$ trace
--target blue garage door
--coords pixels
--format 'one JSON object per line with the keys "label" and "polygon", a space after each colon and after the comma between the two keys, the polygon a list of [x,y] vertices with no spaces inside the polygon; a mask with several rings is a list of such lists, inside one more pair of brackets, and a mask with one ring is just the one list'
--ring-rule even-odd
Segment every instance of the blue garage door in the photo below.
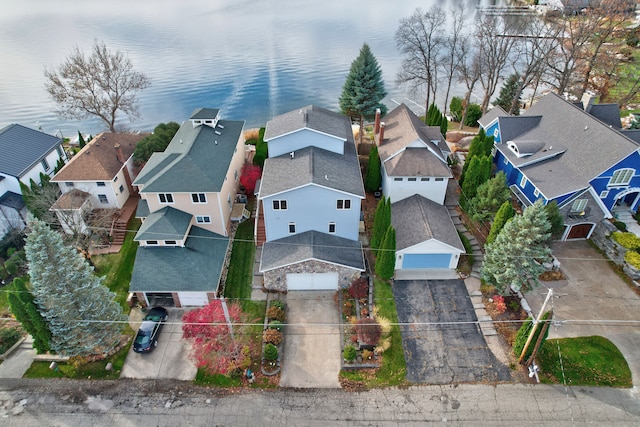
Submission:
{"label": "blue garage door", "polygon": [[451,254],[405,254],[402,265],[402,269],[432,269],[449,268],[451,256]]}

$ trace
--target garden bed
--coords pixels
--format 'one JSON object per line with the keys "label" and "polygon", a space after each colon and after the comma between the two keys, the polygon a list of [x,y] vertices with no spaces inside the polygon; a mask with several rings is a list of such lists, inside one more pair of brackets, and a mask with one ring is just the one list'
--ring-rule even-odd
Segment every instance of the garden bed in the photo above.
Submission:
{"label": "garden bed", "polygon": [[286,304],[280,300],[276,299],[267,302],[263,330],[261,369],[262,374],[269,376],[273,376],[279,374],[281,369],[282,351],[284,347],[284,323],[286,319]]}

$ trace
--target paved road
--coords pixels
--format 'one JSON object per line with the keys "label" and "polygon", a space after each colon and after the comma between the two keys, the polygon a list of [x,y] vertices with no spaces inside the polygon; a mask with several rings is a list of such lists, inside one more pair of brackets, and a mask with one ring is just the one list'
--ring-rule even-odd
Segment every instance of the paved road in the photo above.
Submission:
{"label": "paved road", "polygon": [[401,326],[403,345],[407,367],[407,380],[412,383],[435,384],[487,381],[491,382],[511,380],[508,368],[498,361],[489,348],[477,324],[460,322],[476,322],[477,318],[465,285],[462,280],[396,280],[392,288]]}
{"label": "paved road", "polygon": [[496,386],[476,385],[415,386],[401,389],[377,389],[366,392],[351,393],[334,389],[300,390],[292,389],[229,391],[196,387],[187,382],[130,380],[109,381],[5,380],[0,385],[0,407],[8,408],[9,414],[2,417],[2,425],[26,427],[47,425],[64,426],[176,425],[203,426],[282,426],[416,426],[431,423],[482,426],[570,426],[590,424],[597,425],[640,425],[640,401],[637,390],[600,388],[505,384]]}

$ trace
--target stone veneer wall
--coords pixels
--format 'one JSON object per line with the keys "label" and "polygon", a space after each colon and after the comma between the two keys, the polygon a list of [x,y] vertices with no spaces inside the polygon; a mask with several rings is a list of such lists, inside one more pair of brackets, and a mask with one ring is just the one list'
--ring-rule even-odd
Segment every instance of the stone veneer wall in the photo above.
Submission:
{"label": "stone veneer wall", "polygon": [[286,279],[286,275],[293,273],[317,273],[338,272],[338,286],[341,288],[348,288],[354,280],[360,277],[361,271],[352,268],[331,264],[315,260],[311,260],[287,266],[264,272],[264,288],[271,291],[283,292],[287,291]]}
{"label": "stone veneer wall", "polygon": [[625,274],[626,274],[634,280],[640,280],[640,270],[626,263],[624,259],[627,249],[616,242],[611,237],[611,233],[618,231],[616,227],[608,220],[604,220],[597,224],[591,236],[591,240],[605,253],[608,258],[618,265],[622,266]]}

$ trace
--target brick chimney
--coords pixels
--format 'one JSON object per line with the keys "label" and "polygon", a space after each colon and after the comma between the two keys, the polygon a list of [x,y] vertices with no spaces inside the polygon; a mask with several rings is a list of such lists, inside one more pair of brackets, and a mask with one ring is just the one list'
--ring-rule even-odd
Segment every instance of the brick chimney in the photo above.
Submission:
{"label": "brick chimney", "polygon": [[377,135],[380,129],[380,126],[381,112],[380,108],[377,108],[375,114],[374,131],[374,135]]}
{"label": "brick chimney", "polygon": [[377,141],[378,142],[377,145],[380,146],[382,145],[384,138],[384,130],[385,124],[384,122],[380,122],[380,127],[378,136]]}
{"label": "brick chimney", "polygon": [[119,162],[123,164],[124,164],[126,160],[124,157],[124,156],[123,152],[119,143],[115,143],[114,148],[116,151],[116,156]]}

